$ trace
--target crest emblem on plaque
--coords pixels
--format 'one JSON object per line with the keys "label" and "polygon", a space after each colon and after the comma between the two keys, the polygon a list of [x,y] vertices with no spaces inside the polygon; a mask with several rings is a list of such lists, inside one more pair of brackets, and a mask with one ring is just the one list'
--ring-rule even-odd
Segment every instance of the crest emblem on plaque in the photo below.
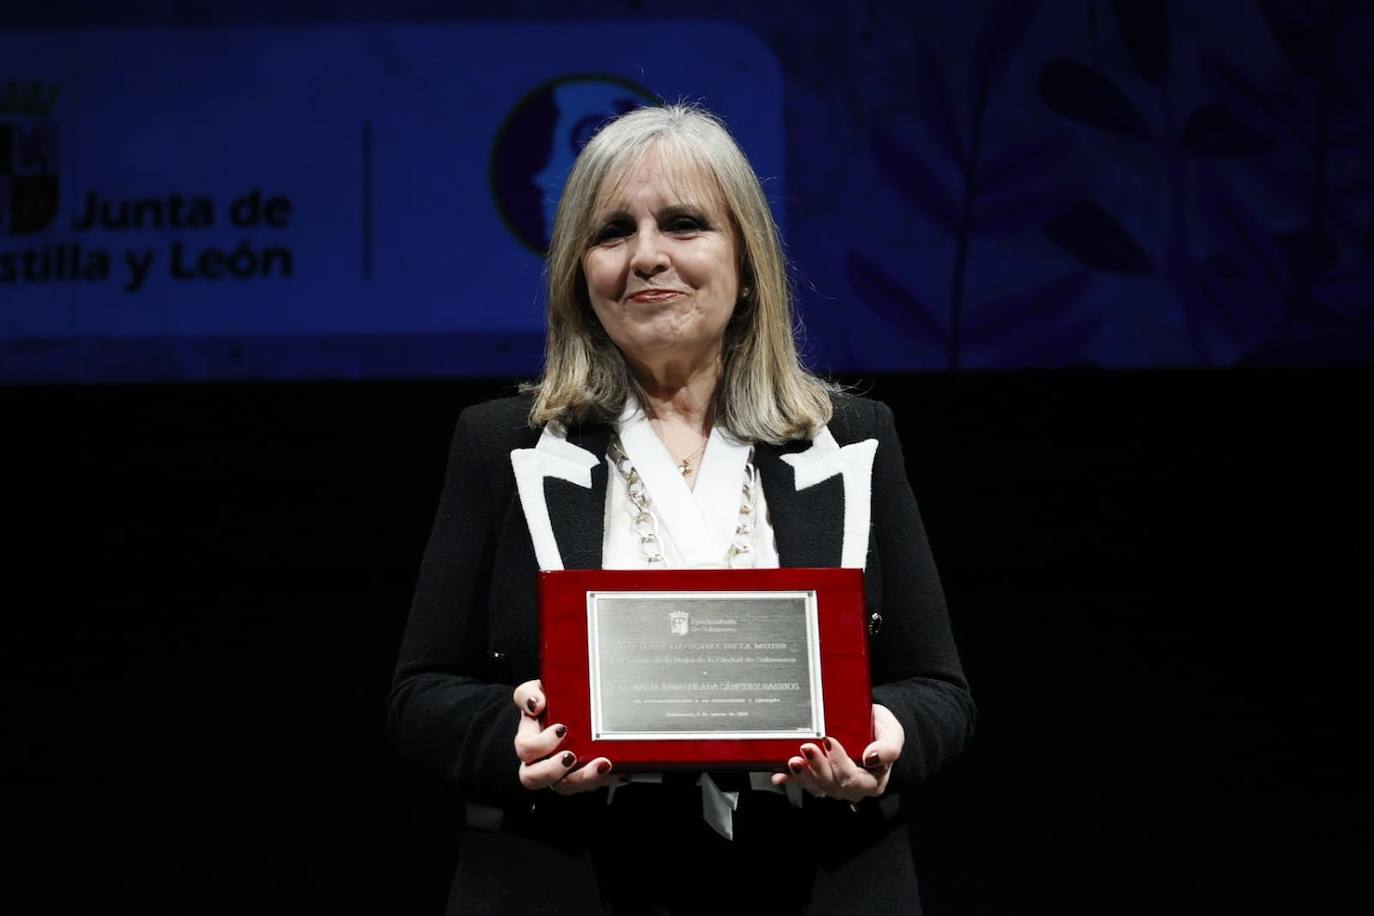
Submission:
{"label": "crest emblem on plaque", "polygon": [[38,82],[22,85],[16,80],[10,80],[0,94],[0,233],[11,235],[30,235],[45,229],[56,216],[59,200],[58,177],[58,126],[50,116],[58,91],[56,86],[46,86]]}
{"label": "crest emblem on plaque", "polygon": [[689,630],[690,613],[688,611],[678,610],[669,612],[671,634],[677,636],[684,636],[688,634]]}

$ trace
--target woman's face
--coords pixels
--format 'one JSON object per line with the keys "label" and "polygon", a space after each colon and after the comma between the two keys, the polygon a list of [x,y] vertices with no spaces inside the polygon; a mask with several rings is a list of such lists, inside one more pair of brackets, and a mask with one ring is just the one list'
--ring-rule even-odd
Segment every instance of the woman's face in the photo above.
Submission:
{"label": "woman's face", "polygon": [[609,336],[633,364],[651,368],[676,364],[687,368],[717,359],[726,327],[738,298],[738,255],[732,225],[717,186],[697,168],[673,164],[652,147],[630,167],[608,179],[594,215],[595,239],[581,260],[591,306]]}

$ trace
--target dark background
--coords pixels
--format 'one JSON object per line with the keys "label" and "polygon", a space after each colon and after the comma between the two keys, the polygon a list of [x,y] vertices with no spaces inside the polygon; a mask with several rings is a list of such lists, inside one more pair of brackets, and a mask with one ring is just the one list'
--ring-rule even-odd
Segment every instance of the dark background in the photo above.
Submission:
{"label": "dark background", "polygon": [[[912,802],[924,891],[932,914],[1025,912],[1346,912],[1365,896],[1361,874],[1369,853],[1367,765],[1354,756],[1364,724],[1370,454],[1364,441],[1369,373],[1358,369],[1151,373],[1028,373],[870,378],[864,387],[894,405],[981,714],[978,736],[962,763]],[[463,404],[507,390],[496,382],[34,388],[0,392],[16,547],[9,552],[4,672],[10,711],[5,771],[6,827],[21,852],[6,859],[6,886],[29,900],[24,912],[435,912],[445,892],[458,812],[395,771],[384,731],[385,695],[419,557],[436,502],[452,419]]]}
{"label": "dark background", "polygon": [[[1187,161],[1227,177],[1170,199],[1167,143],[1146,143],[1111,94],[1065,99],[1041,86],[1053,59],[1087,60],[1137,101],[1158,91],[1159,55],[1131,50],[1116,22],[1119,9],[1168,10],[1174,80],[1199,107],[1213,91],[1177,68],[1236,29],[1225,50],[1270,97],[1315,126],[1323,91],[1367,124],[1370,57],[1332,57],[1333,23],[1364,21],[1369,3],[1108,4],[1044,3],[1029,35],[1090,35],[1092,48],[1031,43],[1015,51],[1007,80],[1040,101],[1028,117],[1040,128],[1059,117],[1090,180],[1009,229],[1016,258],[903,273],[903,285],[871,270],[985,244],[937,225],[917,168],[874,153],[874,125],[892,123],[894,101],[874,93],[904,59],[894,16],[961,67],[983,25],[1007,4],[873,4],[812,19],[755,6],[737,14],[774,44],[786,68],[796,258],[815,284],[801,290],[823,369],[874,354],[865,372],[893,366],[895,340],[934,367],[959,362],[960,337],[930,337],[926,301],[954,315],[953,275],[998,275],[1006,290],[1035,292],[1004,317],[984,364],[1078,368],[844,377],[894,407],[980,712],[979,733],[964,760],[911,801],[923,891],[930,914],[1356,912],[1368,907],[1369,803],[1363,747],[1371,498],[1368,236],[1368,131],[1349,133],[1340,212],[1326,210],[1313,139],[1203,123]],[[511,391],[511,379],[15,387],[0,389],[8,547],[2,654],[6,703],[3,888],[21,913],[437,913],[459,841],[453,805],[395,767],[385,734],[385,696],[455,417],[465,404]],[[367,4],[55,3],[5,9],[9,26],[206,25],[383,18]],[[814,151],[805,138],[832,117],[866,145],[855,156],[910,214],[919,237],[878,238],[860,202],[809,199],[846,151]],[[1207,222],[1186,269],[1169,266],[1169,232],[1138,212],[1168,198]],[[908,103],[911,147],[933,157],[940,143],[915,92]],[[687,15],[681,5],[641,3],[563,15]],[[841,245],[836,275],[816,263],[830,237],[873,242],[856,257]],[[825,317],[838,303],[863,311],[867,337]],[[452,15],[439,4],[406,3],[388,15],[425,20]],[[474,15],[541,16],[547,5],[512,3]],[[994,115],[1007,138],[1021,126],[1014,95]],[[1169,321],[1116,321],[1124,310],[1167,310]],[[864,65],[864,33],[896,42]],[[1320,61],[1353,63],[1340,83]],[[861,68],[860,91],[833,77]],[[1073,206],[1085,194],[1109,217]],[[1338,33],[1358,50],[1367,32]]]}

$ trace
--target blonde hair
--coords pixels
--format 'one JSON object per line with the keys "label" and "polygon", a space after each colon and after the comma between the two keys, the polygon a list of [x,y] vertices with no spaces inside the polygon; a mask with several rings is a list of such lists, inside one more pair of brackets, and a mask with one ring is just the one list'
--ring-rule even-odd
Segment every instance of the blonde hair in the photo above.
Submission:
{"label": "blonde hair", "polygon": [[542,377],[525,387],[536,395],[530,412],[531,425],[617,419],[631,393],[643,404],[647,399],[591,308],[581,261],[596,236],[595,211],[606,183],[653,149],[697,170],[716,186],[731,218],[740,258],[740,297],[724,332],[720,378],[712,405],[713,421],[738,440],[777,443],[810,435],[830,420],[833,386],[805,370],[794,342],[791,294],[779,235],[757,176],[726,128],[713,114],[691,105],[675,104],[634,110],[605,125],[581,151],[565,184],[556,215],[547,258],[548,327]]}

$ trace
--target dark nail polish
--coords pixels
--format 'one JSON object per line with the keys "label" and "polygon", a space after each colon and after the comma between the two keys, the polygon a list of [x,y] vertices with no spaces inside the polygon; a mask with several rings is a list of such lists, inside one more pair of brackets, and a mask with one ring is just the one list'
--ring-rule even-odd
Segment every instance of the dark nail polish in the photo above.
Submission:
{"label": "dark nail polish", "polygon": [[870,752],[865,758],[865,765],[870,768],[878,766],[880,762],[879,754],[876,752]]}
{"label": "dark nail polish", "polygon": [[815,759],[815,751],[811,747],[807,746],[802,748],[803,755],[809,760]]}
{"label": "dark nail polish", "polygon": [[565,736],[567,731],[565,725],[560,724],[555,727],[554,731],[557,737],[561,738]]}
{"label": "dark nail polish", "polygon": [[575,763],[576,757],[572,752],[565,752],[561,759],[562,764],[566,767],[570,767]]}
{"label": "dark nail polish", "polygon": [[608,761],[603,761],[598,764],[597,771],[599,775],[604,775],[610,771],[613,765]]}
{"label": "dark nail polish", "polygon": [[526,705],[528,710],[532,713],[536,710],[536,700],[533,696],[527,699]]}
{"label": "dark nail polish", "polygon": [[829,753],[832,749],[832,741],[827,737],[823,739],[823,745],[826,752]]}
{"label": "dark nail polish", "polygon": [[794,774],[801,774],[802,768],[800,764],[794,762],[790,762],[788,766],[790,771]]}

